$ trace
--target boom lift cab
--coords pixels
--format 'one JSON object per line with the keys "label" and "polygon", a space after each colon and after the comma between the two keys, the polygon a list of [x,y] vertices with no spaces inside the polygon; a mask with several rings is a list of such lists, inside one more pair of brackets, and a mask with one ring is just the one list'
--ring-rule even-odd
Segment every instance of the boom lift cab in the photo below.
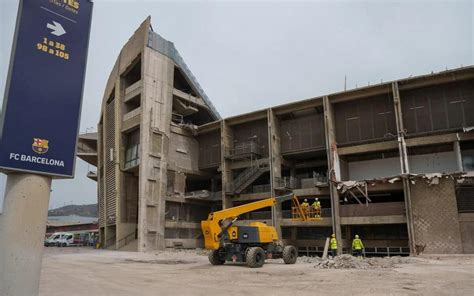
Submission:
{"label": "boom lift cab", "polygon": [[294,264],[297,259],[297,249],[293,246],[284,246],[279,243],[279,238],[276,229],[273,227],[261,222],[252,222],[248,225],[242,226],[238,225],[234,225],[239,215],[270,206],[274,206],[277,202],[281,202],[292,199],[298,199],[293,195],[284,195],[286,196],[274,197],[212,213],[210,213],[207,220],[201,222],[202,229],[205,241],[205,248],[211,251],[209,255],[209,261],[214,265],[223,265],[226,261],[233,262],[244,262],[251,268],[262,267],[266,258],[282,258],[286,264]]}

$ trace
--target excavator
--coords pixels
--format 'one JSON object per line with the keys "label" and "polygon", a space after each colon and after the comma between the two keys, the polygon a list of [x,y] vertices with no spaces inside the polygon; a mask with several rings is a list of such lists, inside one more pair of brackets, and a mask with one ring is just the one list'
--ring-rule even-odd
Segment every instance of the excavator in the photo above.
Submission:
{"label": "excavator", "polygon": [[307,214],[301,206],[296,196],[292,194],[281,196],[273,197],[211,213],[208,215],[208,219],[200,222],[205,242],[205,248],[211,251],[209,255],[209,260],[212,265],[221,265],[226,262],[241,262],[252,268],[262,267],[266,259],[272,259],[282,258],[285,264],[295,264],[298,254],[296,247],[290,245],[284,246],[279,242],[279,238],[275,227],[266,224],[261,222],[252,222],[248,225],[234,225],[240,215],[277,204],[288,200],[292,200],[293,212],[297,214],[299,220],[307,221]]}

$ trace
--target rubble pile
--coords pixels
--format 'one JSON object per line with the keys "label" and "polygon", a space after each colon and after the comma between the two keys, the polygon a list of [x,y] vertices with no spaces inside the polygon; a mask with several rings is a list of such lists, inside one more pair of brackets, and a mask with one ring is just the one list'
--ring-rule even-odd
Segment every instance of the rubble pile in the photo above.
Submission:
{"label": "rubble pile", "polygon": [[330,259],[322,259],[318,257],[307,257],[303,256],[298,258],[298,262],[302,263],[306,263],[315,264],[314,268],[325,269],[368,269],[389,268],[393,268],[400,264],[404,264],[413,262],[414,258],[402,257],[398,256],[392,257],[384,257],[362,258],[358,258],[348,254],[344,254],[334,258],[330,257]]}

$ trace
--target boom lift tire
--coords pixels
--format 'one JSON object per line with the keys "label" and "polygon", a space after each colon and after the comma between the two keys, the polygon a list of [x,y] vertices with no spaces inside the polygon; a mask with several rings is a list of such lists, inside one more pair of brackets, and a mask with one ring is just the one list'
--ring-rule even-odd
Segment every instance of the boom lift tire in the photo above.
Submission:
{"label": "boom lift tire", "polygon": [[252,247],[248,249],[246,257],[246,263],[248,267],[253,268],[258,268],[263,266],[264,265],[265,257],[265,253],[262,248],[258,247]]}
{"label": "boom lift tire", "polygon": [[219,257],[219,253],[218,250],[212,250],[209,254],[208,256],[209,260],[212,265],[223,265],[225,262],[225,260],[224,260]]}
{"label": "boom lift tire", "polygon": [[285,264],[295,264],[297,260],[298,254],[297,250],[294,246],[288,245],[289,246],[285,246],[282,253],[282,257]]}

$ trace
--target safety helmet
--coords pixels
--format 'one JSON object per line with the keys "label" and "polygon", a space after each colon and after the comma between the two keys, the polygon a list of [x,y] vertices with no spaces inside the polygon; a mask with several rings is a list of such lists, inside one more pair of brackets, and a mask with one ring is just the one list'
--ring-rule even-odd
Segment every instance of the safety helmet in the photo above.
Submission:
{"label": "safety helmet", "polygon": [[359,235],[356,234],[355,237],[357,239],[359,239]]}
{"label": "safety helmet", "polygon": [[335,234],[333,234],[330,236],[334,238],[335,236]]}
{"label": "safety helmet", "polygon": [[307,199],[304,199],[304,202],[307,202]]}
{"label": "safety helmet", "polygon": [[318,198],[315,198],[316,201],[318,201]]}

